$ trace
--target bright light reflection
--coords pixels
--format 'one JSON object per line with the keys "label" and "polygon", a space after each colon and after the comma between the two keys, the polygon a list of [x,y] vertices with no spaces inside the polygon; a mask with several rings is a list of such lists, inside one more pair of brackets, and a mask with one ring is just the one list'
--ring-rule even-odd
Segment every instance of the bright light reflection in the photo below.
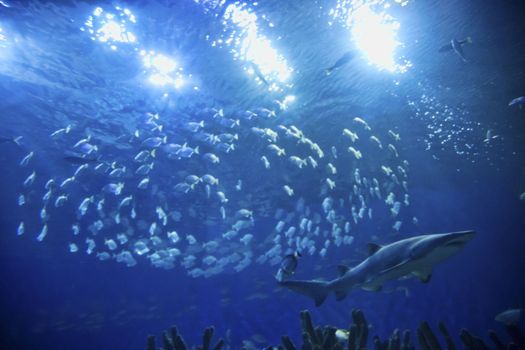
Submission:
{"label": "bright light reflection", "polygon": [[152,84],[162,86],[171,85],[178,89],[182,87],[184,83],[184,80],[181,73],[182,72],[182,68],[177,69],[177,64],[173,59],[161,54],[157,54],[153,51],[147,52],[143,50],[139,53],[143,56],[144,66],[151,74],[149,80]]}
{"label": "bright light reflection", "polygon": [[280,108],[283,111],[288,109],[289,105],[293,103],[296,99],[297,98],[293,95],[288,95],[281,101],[276,100],[276,101]]}
{"label": "bright light reflection", "polygon": [[149,77],[149,81],[154,84],[157,85],[162,86],[170,84],[174,82],[172,78],[168,76],[162,74],[154,73]]}
{"label": "bright light reflection", "polygon": [[229,21],[240,29],[240,33],[234,30],[230,37],[225,40],[217,40],[218,44],[224,44],[233,46],[232,52],[235,58],[239,58],[252,63],[255,69],[249,68],[251,74],[255,74],[260,82],[264,82],[268,83],[270,89],[278,89],[276,85],[268,82],[272,80],[277,80],[280,82],[286,82],[291,75],[292,69],[288,67],[286,60],[272,47],[272,43],[266,36],[258,34],[257,20],[257,16],[254,12],[244,9],[240,6],[235,4],[231,4],[226,9],[224,14],[225,24]]}
{"label": "bright light reflection", "polygon": [[160,54],[153,57],[150,62],[151,62],[150,65],[155,68],[160,72],[166,74],[167,74],[173,71],[177,67],[175,61],[163,55],[160,55]]}
{"label": "bright light reflection", "polygon": [[296,96],[291,95],[287,95],[283,101],[283,103],[288,104],[294,102],[296,98],[294,97]]}
{"label": "bright light reflection", "polygon": [[[117,46],[118,43],[133,43],[138,44],[135,35],[127,30],[126,26],[130,23],[136,23],[136,19],[132,12],[128,9],[115,6],[113,12],[109,12],[100,7],[96,7],[91,16],[88,17],[84,25],[80,30],[92,34],[91,39],[107,43],[112,50],[116,50],[121,46]],[[158,54],[154,51],[139,50],[139,47],[133,46],[134,51],[139,51],[143,61],[145,74],[150,83],[159,86],[180,89],[185,83],[187,79],[191,80],[191,75],[184,76],[182,67],[179,67],[174,59],[164,55]],[[0,32],[0,40],[2,37]]]}
{"label": "bright light reflection", "polygon": [[174,85],[176,89],[180,89],[183,85],[184,84],[184,80],[181,78],[177,78],[176,80],[175,78]]}
{"label": "bright light reflection", "polygon": [[125,41],[124,36],[123,36],[125,32],[123,28],[117,23],[113,21],[110,21],[106,23],[96,32],[99,33],[98,39],[102,42],[107,42],[108,40],[119,41]]}
{"label": "bright light reflection", "polygon": [[123,9],[117,6],[115,9],[117,13],[106,12],[100,7],[95,8],[92,16],[89,16],[81,30],[86,31],[93,35],[91,39],[102,41],[100,42],[108,43],[113,50],[117,49],[116,43],[136,43],[136,36],[125,27],[130,22],[135,23],[135,16],[127,9]]}
{"label": "bright light reflection", "polygon": [[[398,31],[401,24],[385,11],[394,6],[399,6],[403,7],[407,5],[410,0],[337,0],[337,5],[329,11],[329,15],[346,27],[350,29],[352,40],[357,48],[361,51],[369,63],[379,68],[393,72],[406,72],[411,65],[410,61],[400,59],[396,53],[397,49],[403,44],[398,39]],[[334,23],[329,22],[330,25]]]}
{"label": "bright light reflection", "polygon": [[380,67],[394,72],[398,67],[394,58],[394,54],[400,43],[397,39],[397,31],[399,28],[399,22],[385,20],[384,16],[379,15],[375,13],[367,6],[361,6],[350,14],[348,21],[351,28],[352,37],[356,45],[365,55],[369,62]]}

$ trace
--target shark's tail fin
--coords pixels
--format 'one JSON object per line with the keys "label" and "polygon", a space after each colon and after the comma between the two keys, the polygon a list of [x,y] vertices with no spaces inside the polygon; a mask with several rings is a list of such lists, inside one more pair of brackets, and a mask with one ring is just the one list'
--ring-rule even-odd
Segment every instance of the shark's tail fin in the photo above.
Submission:
{"label": "shark's tail fin", "polygon": [[306,281],[296,280],[298,281],[290,280],[280,281],[279,284],[298,293],[305,295],[311,298],[315,301],[315,306],[320,306],[324,302],[330,291],[328,287],[329,283],[324,281],[316,281],[314,280],[310,281]]}

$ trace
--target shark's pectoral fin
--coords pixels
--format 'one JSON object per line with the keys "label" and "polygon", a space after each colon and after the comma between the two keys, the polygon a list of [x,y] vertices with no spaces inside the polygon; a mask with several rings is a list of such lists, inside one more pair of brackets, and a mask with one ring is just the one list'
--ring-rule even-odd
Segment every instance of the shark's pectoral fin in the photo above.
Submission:
{"label": "shark's pectoral fin", "polygon": [[425,270],[414,271],[412,274],[418,278],[422,283],[427,283],[430,281],[432,274],[432,270],[428,269],[430,270],[423,269]]}
{"label": "shark's pectoral fin", "polygon": [[339,301],[343,300],[347,295],[347,292],[345,291],[337,291],[335,292],[336,298],[336,300]]}
{"label": "shark's pectoral fin", "polygon": [[361,288],[367,291],[379,292],[380,291],[384,288],[383,287],[382,285],[365,285]]}

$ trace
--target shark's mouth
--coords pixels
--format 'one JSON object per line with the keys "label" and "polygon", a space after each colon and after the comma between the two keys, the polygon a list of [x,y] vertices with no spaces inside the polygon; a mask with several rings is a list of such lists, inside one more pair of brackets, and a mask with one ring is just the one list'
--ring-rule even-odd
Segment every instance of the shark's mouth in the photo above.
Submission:
{"label": "shark's mouth", "polygon": [[446,243],[445,246],[448,247],[459,247],[465,245],[465,244],[467,241],[465,240],[460,239],[452,241]]}

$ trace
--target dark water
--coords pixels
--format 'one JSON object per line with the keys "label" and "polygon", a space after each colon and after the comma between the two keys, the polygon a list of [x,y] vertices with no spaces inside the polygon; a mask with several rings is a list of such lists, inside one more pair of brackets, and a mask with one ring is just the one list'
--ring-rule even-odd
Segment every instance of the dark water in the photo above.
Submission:
{"label": "dark water", "polygon": [[[503,330],[493,318],[501,311],[525,306],[525,202],[519,197],[525,190],[525,110],[506,106],[513,98],[524,95],[525,65],[525,6],[522,1],[433,2],[413,1],[404,6],[393,3],[386,11],[399,22],[397,60],[409,59],[412,66],[404,73],[390,72],[368,63],[351,43],[350,28],[328,14],[337,2],[296,2],[266,1],[245,6],[258,14],[259,35],[265,36],[293,70],[287,82],[280,82],[273,72],[264,76],[278,87],[273,92],[242,69],[250,66],[233,55],[240,47],[212,42],[244,34],[225,19],[229,3],[184,1],[128,2],[137,23],[126,22],[136,37],[135,43],[108,43],[90,39],[85,22],[98,5],[107,12],[120,13],[111,2],[5,2],[0,8],[0,90],[2,95],[0,137],[24,136],[20,144],[1,142],[0,267],[1,349],[42,349],[145,348],[146,337],[176,324],[190,345],[199,342],[203,328],[212,324],[233,350],[249,339],[256,348],[278,344],[283,333],[300,340],[299,311],[309,308],[316,323],[348,327],[351,308],[362,308],[371,325],[370,333],[386,337],[395,329],[416,329],[420,321],[445,322],[455,335],[462,326],[485,338],[487,329]],[[319,309],[307,298],[278,287],[274,277],[277,266],[255,260],[273,246],[276,208],[292,214],[299,198],[324,218],[321,205],[324,197],[345,198],[352,192],[355,167],[361,168],[361,175],[380,178],[382,189],[393,188],[399,202],[407,192],[411,203],[403,206],[398,218],[393,218],[383,198],[368,201],[375,214],[352,225],[353,244],[336,247],[333,241],[324,258],[318,254],[325,240],[312,236],[318,249],[312,255],[304,252],[294,279],[336,278],[335,266],[343,261],[353,266],[366,257],[366,242],[386,243],[415,235],[473,229],[478,235],[457,255],[437,265],[429,284],[413,280],[394,283],[403,290],[375,292],[354,289],[344,301],[336,302],[332,295]],[[124,224],[107,225],[121,198],[132,194],[138,217],[131,219],[129,207],[121,210],[135,232],[115,252],[133,249],[134,240],[149,239],[148,227],[156,218],[155,207],[182,212],[182,220],[160,228],[163,242],[152,251],[167,244],[166,231],[177,230],[182,239],[192,233],[199,243],[216,240],[215,258],[252,252],[251,264],[238,273],[233,264],[209,278],[189,276],[180,256],[170,269],[155,268],[146,257],[133,253],[139,263],[131,268],[114,260],[100,262],[95,253],[109,251],[103,241],[125,231]],[[89,135],[98,147],[94,160],[128,166],[130,173],[117,181],[94,171],[95,162],[63,192],[69,196],[65,206],[55,208],[56,194],[47,206],[49,233],[41,243],[35,240],[44,225],[40,215],[45,182],[52,177],[59,184],[78,168],[63,159],[65,152],[75,151],[74,144]],[[253,127],[277,129],[279,125],[295,125],[325,152],[318,169],[300,169],[268,152],[266,142],[249,130]],[[159,148],[147,191],[138,190],[133,158],[141,149],[144,138],[167,135],[170,142],[200,147],[203,151],[190,159],[172,160]],[[166,54],[183,67],[181,88],[151,85],[140,49]],[[214,174],[230,201],[225,205],[228,219],[221,221],[217,199],[205,200],[204,190],[180,196],[173,189],[187,174]],[[205,120],[205,131],[215,134],[230,132],[240,135],[234,152],[224,153],[183,128],[187,122]],[[235,119],[242,111],[266,108],[276,111],[276,119],[243,120],[231,130],[202,115],[207,108],[223,108],[226,116]],[[80,220],[75,211],[82,200],[92,195],[106,200],[105,229],[93,235],[87,227],[99,218],[94,204]],[[220,237],[235,223],[235,211],[244,207],[254,211],[254,225],[231,241]],[[381,172],[380,165],[400,166],[407,159],[408,189],[392,184]],[[279,144],[290,155],[305,158],[316,153],[279,132]],[[359,133],[363,160],[351,159],[346,150],[352,144],[341,136],[343,127]],[[468,64],[452,52],[437,52],[452,39],[471,36],[473,43],[463,46]],[[323,72],[348,50],[356,51],[356,58],[327,77]],[[368,140],[369,134],[352,119],[359,116],[367,122],[383,144],[382,150]],[[336,188],[333,192],[326,187],[326,162],[337,165]],[[100,189],[110,182],[125,182],[124,192],[118,199]],[[147,113],[158,113],[164,129],[160,134],[145,123]],[[187,242],[178,243],[183,256],[194,254],[200,259],[207,255]],[[210,151],[221,157],[220,164],[210,165],[201,156]],[[285,111],[275,102],[293,94],[297,98]],[[97,240],[96,252],[86,255],[86,237]],[[25,188],[22,183],[34,169],[37,175],[34,185]],[[48,135],[71,124],[71,131],[54,139]],[[388,154],[387,143],[394,143],[400,155],[399,160]],[[261,166],[260,156],[266,154],[272,165],[267,171]],[[255,238],[247,245],[237,240],[249,231]],[[25,168],[18,164],[31,150],[35,154]],[[294,188],[294,197],[288,197],[281,189],[285,183]],[[388,137],[388,129],[402,135],[396,144]],[[75,237],[71,232],[72,223],[79,223],[82,231]],[[339,213],[351,220],[350,207],[341,207]],[[25,222],[25,234],[17,236],[19,222]],[[79,252],[69,253],[69,243],[78,244]],[[20,193],[25,195],[26,205],[16,205]],[[396,220],[403,221],[400,231],[391,228]],[[299,225],[298,214],[286,227]],[[242,191],[235,190],[238,178],[243,180]],[[484,142],[489,128],[496,137]],[[338,158],[332,156],[330,147],[337,146]]]}

